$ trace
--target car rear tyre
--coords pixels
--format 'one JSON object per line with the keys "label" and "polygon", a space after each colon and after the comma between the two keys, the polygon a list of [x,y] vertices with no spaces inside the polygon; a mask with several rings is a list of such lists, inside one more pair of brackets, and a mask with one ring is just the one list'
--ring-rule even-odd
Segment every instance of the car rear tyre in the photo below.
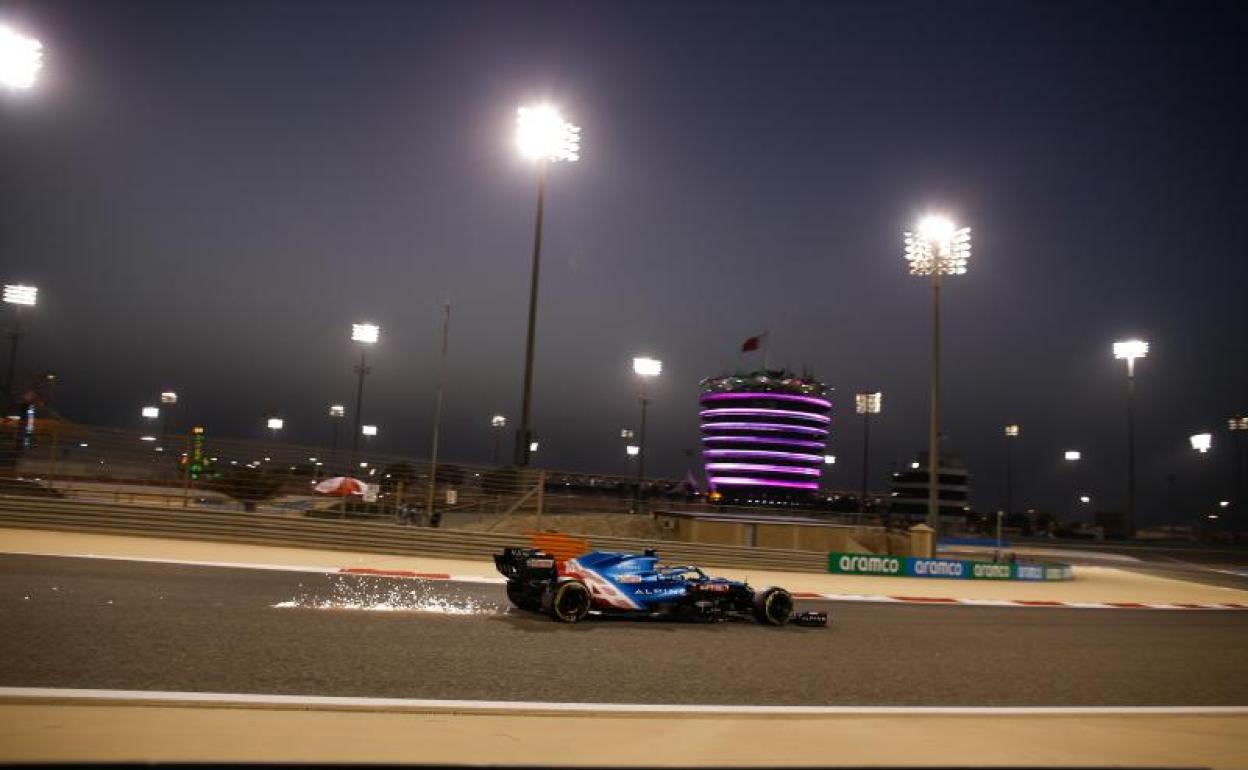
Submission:
{"label": "car rear tyre", "polygon": [[512,605],[521,610],[532,612],[538,612],[541,608],[541,599],[539,595],[518,581],[508,581],[506,585],[507,596]]}
{"label": "car rear tyre", "polygon": [[756,620],[763,625],[781,626],[787,623],[792,616],[794,607],[791,595],[784,588],[773,587],[757,591],[753,599],[753,613]]}
{"label": "car rear tyre", "polygon": [[588,613],[591,605],[590,592],[586,585],[576,580],[569,580],[547,587],[542,596],[540,609],[559,622],[572,623],[580,622]]}

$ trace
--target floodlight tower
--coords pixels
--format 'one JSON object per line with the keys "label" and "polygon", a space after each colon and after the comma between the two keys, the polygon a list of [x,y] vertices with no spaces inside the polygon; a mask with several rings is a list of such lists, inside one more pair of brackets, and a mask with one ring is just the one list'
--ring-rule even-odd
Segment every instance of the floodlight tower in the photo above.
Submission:
{"label": "floodlight tower", "polygon": [[528,466],[532,441],[530,422],[537,305],[539,280],[546,170],[549,163],[562,161],[574,162],[579,159],[580,128],[565,121],[552,105],[520,107],[517,114],[516,143],[521,155],[537,164],[538,185],[525,358],[525,367],[520,424],[516,439],[515,465]]}
{"label": "floodlight tower", "polygon": [[357,400],[354,418],[355,424],[352,439],[350,466],[354,470],[358,459],[358,451],[362,422],[362,409],[365,375],[371,371],[366,362],[366,354],[368,346],[378,343],[380,330],[378,325],[370,323],[358,323],[352,325],[352,340],[361,343],[361,352],[360,363],[354,368],[358,375]]}
{"label": "floodlight tower", "polygon": [[1248,416],[1240,415],[1235,415],[1227,419],[1228,429],[1234,434],[1236,451],[1235,462],[1235,496],[1233,504],[1234,517],[1232,527],[1238,526],[1242,527],[1245,523],[1243,516],[1245,508],[1245,494],[1244,490],[1245,478],[1248,474],[1248,469],[1245,465],[1245,454],[1244,449],[1245,437],[1248,432]]}
{"label": "floodlight tower", "polygon": [[1127,364],[1127,515],[1126,527],[1128,539],[1135,533],[1135,446],[1134,401],[1135,382],[1134,375],[1134,363],[1136,359],[1146,357],[1149,350],[1149,343],[1138,339],[1114,342],[1113,349],[1115,359],[1126,360]]}
{"label": "floodlight tower", "polygon": [[1013,442],[1020,436],[1020,426],[1017,424],[1007,424],[1004,429],[1006,448],[1006,503],[1005,512],[1007,516],[1011,515],[1013,511],[1012,449]]}
{"label": "floodlight tower", "polygon": [[3,303],[14,306],[14,319],[13,326],[10,336],[11,341],[7,375],[2,396],[6,400],[11,396],[16,369],[19,339],[21,335],[20,319],[23,307],[32,307],[36,305],[38,291],[37,287],[19,284],[4,284]]}
{"label": "floodlight tower", "polygon": [[35,84],[38,73],[42,67],[42,45],[40,41],[21,34],[6,25],[0,25],[0,84],[12,90],[23,90],[31,88]]}
{"label": "floodlight tower", "polygon": [[648,357],[634,357],[633,362],[633,369],[635,374],[639,376],[641,384],[641,389],[639,398],[641,410],[640,428],[638,438],[637,497],[639,508],[642,498],[642,486],[644,479],[644,474],[646,451],[646,417],[648,401],[647,381],[651,378],[659,376],[662,370],[662,362],[656,359]]}
{"label": "floodlight tower", "polygon": [[498,467],[499,461],[500,441],[503,430],[508,422],[505,416],[498,413],[491,418],[491,427],[494,434],[493,445],[493,465]]}
{"label": "floodlight tower", "polygon": [[861,514],[865,514],[867,506],[869,469],[869,433],[870,415],[881,413],[882,403],[882,392],[858,392],[855,397],[856,413],[863,415],[863,462],[860,507]]}
{"label": "floodlight tower", "polygon": [[165,391],[160,394],[160,399],[162,414],[162,441],[167,440],[169,420],[173,411],[173,407],[177,405],[178,401],[178,394],[173,391]]}
{"label": "floodlight tower", "polygon": [[[1196,451],[1200,457],[1206,456],[1212,446],[1212,434],[1207,432],[1194,434],[1189,437],[1189,441],[1192,449]],[[1197,516],[1196,525],[1200,524],[1200,512],[1203,508],[1202,496],[1198,490],[1196,494],[1197,501],[1196,506]],[[1200,482],[1204,482],[1206,473],[1198,470]],[[1201,485],[1192,485],[1199,490]]]}
{"label": "floodlight tower", "polygon": [[331,443],[329,457],[330,472],[333,473],[336,466],[336,454],[338,434],[338,424],[341,419],[345,417],[345,406],[340,404],[333,404],[328,407],[328,415],[330,419],[331,427]]}
{"label": "floodlight tower", "polygon": [[961,275],[966,273],[970,252],[970,227],[956,227],[952,220],[942,216],[929,215],[920,220],[915,232],[905,232],[905,253],[911,275],[930,276],[932,292],[932,356],[928,452],[928,510],[926,524],[936,530],[939,525],[939,469],[940,463],[939,440],[940,405],[940,292],[942,275]]}

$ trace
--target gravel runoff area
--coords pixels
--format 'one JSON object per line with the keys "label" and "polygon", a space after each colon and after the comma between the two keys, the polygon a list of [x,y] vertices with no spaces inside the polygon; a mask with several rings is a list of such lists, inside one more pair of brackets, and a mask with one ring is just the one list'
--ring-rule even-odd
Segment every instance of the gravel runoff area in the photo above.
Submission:
{"label": "gravel runoff area", "polygon": [[[1073,581],[1039,583],[1011,581],[923,579],[709,568],[711,572],[731,578],[746,579],[755,586],[780,585],[794,592],[864,596],[876,595],[936,598],[1062,602],[1185,604],[1248,604],[1248,591],[1202,584],[1102,566],[1076,566]],[[481,560],[394,556],[342,551],[304,549],[138,537],[0,528],[0,552],[38,554],[85,555],[298,567],[334,570],[346,568],[408,571],[493,580],[499,578],[491,562]]]}

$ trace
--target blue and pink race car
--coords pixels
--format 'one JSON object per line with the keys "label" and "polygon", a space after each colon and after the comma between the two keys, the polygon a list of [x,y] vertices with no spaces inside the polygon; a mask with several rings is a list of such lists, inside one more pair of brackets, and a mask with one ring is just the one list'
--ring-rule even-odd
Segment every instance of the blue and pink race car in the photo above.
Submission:
{"label": "blue and pink race car", "polygon": [[744,582],[709,576],[696,566],[663,566],[653,549],[640,554],[600,551],[589,552],[559,564],[552,555],[534,548],[508,548],[494,557],[497,570],[507,578],[506,590],[509,600],[517,609],[545,614],[558,621],[574,624],[592,613],[630,615],[690,621],[717,621],[752,618],[763,625],[780,626],[789,623],[806,626],[825,626],[828,620],[825,612],[796,612],[792,596],[784,588],[772,587],[756,590]]}

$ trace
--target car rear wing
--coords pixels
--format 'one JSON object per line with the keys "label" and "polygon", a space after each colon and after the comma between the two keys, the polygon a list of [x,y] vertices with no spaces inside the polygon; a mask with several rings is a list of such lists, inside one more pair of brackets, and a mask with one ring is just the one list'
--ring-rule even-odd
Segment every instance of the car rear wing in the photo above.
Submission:
{"label": "car rear wing", "polygon": [[557,565],[555,557],[541,549],[509,547],[493,557],[498,571],[510,580],[528,581],[539,580],[554,580],[557,575]]}

